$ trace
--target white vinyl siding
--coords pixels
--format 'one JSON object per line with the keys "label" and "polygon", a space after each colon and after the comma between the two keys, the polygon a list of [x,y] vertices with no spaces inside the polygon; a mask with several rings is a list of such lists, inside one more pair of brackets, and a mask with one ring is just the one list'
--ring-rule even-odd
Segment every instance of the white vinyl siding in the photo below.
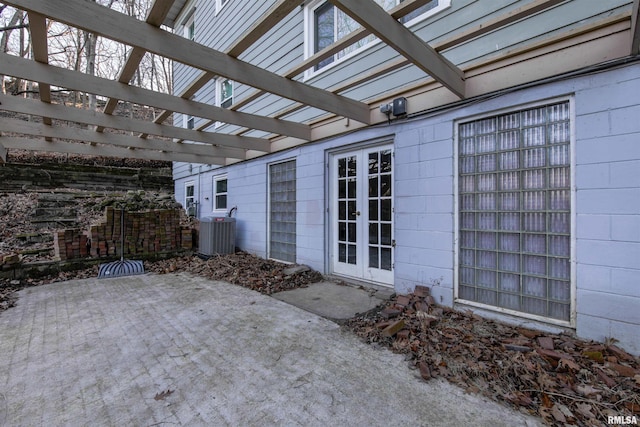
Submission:
{"label": "white vinyl siding", "polygon": [[270,258],[288,262],[296,262],[296,160],[292,160],[270,165],[269,170],[270,221],[269,226],[269,254]]}
{"label": "white vinyl siding", "polygon": [[[306,57],[311,56],[356,30],[360,28],[360,24],[327,1],[313,1],[306,8]],[[374,35],[370,35],[349,46],[315,66],[312,72],[317,71],[330,64],[337,61],[377,39]],[[426,17],[429,10],[434,14],[436,9],[444,3],[448,5],[450,1],[433,0],[399,20],[403,23],[407,23],[418,17]],[[389,10],[403,2],[403,0],[375,0],[375,2],[385,10]]]}
{"label": "white vinyl siding", "polygon": [[571,136],[570,105],[567,101],[460,124],[458,128],[459,169],[458,184],[458,216],[459,237],[458,260],[458,299],[568,322],[571,316],[571,189],[570,144]]}
{"label": "white vinyl siding", "polygon": [[229,0],[215,0],[216,10],[216,15],[220,13],[223,7],[228,3],[229,3]]}

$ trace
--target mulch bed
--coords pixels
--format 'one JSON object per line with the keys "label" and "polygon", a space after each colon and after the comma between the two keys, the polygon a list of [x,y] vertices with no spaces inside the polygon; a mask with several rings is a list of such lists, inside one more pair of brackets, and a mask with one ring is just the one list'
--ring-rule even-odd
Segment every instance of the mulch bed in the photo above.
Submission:
{"label": "mulch bed", "polygon": [[471,392],[481,394],[542,418],[549,425],[607,426],[608,416],[626,416],[640,418],[640,359],[632,356],[612,343],[599,343],[577,339],[568,334],[552,334],[512,326],[482,318],[469,312],[462,312],[437,306],[428,294],[428,288],[417,287],[415,294],[395,296],[382,307],[348,321],[345,326],[369,343],[375,343],[406,355],[410,368],[419,370],[420,375],[426,380],[436,377],[443,377]]}

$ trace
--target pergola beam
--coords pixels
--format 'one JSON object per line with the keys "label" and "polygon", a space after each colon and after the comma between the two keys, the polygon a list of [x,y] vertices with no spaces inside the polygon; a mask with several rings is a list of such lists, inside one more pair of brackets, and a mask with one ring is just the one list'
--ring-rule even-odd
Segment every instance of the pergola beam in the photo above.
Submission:
{"label": "pergola beam", "polygon": [[[353,31],[320,51],[309,57],[285,73],[284,77],[291,79],[302,73],[308,69],[315,66],[324,60],[334,55],[349,46],[367,37],[371,32],[367,29],[362,27]],[[395,19],[399,19],[416,10],[427,3],[431,0],[408,0],[391,9],[388,13]],[[239,109],[266,93],[265,91],[256,90],[251,93],[241,100],[230,107],[232,109]],[[339,93],[339,91],[333,91],[332,92]]]}
{"label": "pergola beam", "polygon": [[183,113],[212,120],[218,120],[224,122],[294,137],[306,140],[310,140],[310,127],[299,123],[234,111],[149,90],[120,83],[74,71],[43,64],[15,56],[0,53],[0,74],[18,76],[27,80],[47,82],[52,85],[124,100],[135,103],[163,109],[169,109]]}
{"label": "pergola beam", "polygon": [[[31,12],[30,11],[28,14],[32,48],[34,60],[44,64],[48,64],[48,56],[47,33],[46,18],[42,15]],[[38,88],[41,102],[50,103],[51,101],[51,92],[50,85],[43,82],[38,82]],[[51,118],[47,117],[43,117],[43,122],[48,125],[52,124]]]}
{"label": "pergola beam", "polygon": [[634,0],[631,18],[631,55],[634,56],[640,54],[640,0]]}
{"label": "pergola beam", "polygon": [[[197,155],[163,152],[164,151],[142,150],[136,150],[110,145],[96,145],[58,141],[52,142],[47,142],[43,140],[32,138],[4,137],[0,137],[0,144],[8,149],[76,154],[136,159],[167,161],[173,161],[222,165],[226,164],[225,158],[207,157]],[[92,134],[99,134],[93,131]]]}
{"label": "pergola beam", "polygon": [[[242,35],[230,47],[227,51],[227,55],[237,58],[275,25],[286,16],[294,9],[304,1],[302,0],[281,0],[275,4],[255,23]],[[216,76],[209,72],[202,72],[180,95],[181,98],[189,99],[208,82]],[[155,120],[156,123],[161,123],[171,115],[172,111],[165,110]],[[238,110],[232,106],[231,109]],[[261,90],[257,92],[263,93]]]}
{"label": "pergola beam", "polygon": [[246,150],[269,152],[271,142],[262,139],[217,133],[192,130],[168,125],[161,125],[141,120],[102,114],[94,111],[54,104],[45,104],[15,96],[0,94],[0,104],[4,110],[22,114],[29,114],[39,116],[46,116],[60,120],[88,125],[99,126],[129,132],[144,132],[164,138],[185,139],[217,146],[224,151],[226,157],[245,158]]}
{"label": "pergola beam", "polygon": [[3,128],[12,133],[41,137],[48,137],[66,140],[71,140],[95,144],[126,148],[132,150],[149,150],[193,156],[195,160],[199,156],[208,160],[203,163],[209,163],[215,159],[216,164],[221,162],[229,150],[213,147],[209,145],[189,144],[176,144],[170,141],[151,139],[143,139],[129,135],[101,132],[73,127],[53,127],[38,123],[12,119],[3,122]]}
{"label": "pergola beam", "polygon": [[329,0],[349,16],[408,59],[416,66],[424,71],[461,98],[465,97],[464,73],[456,66],[437,52],[398,21],[394,19],[378,5],[372,1],[352,0]]}
{"label": "pergola beam", "polygon": [[367,104],[298,82],[291,80],[192,41],[165,31],[118,12],[84,0],[12,0],[4,2],[24,10],[36,12],[72,26],[94,32],[110,39],[155,53],[185,64],[267,91],[276,95],[367,124],[371,120],[370,110]]}
{"label": "pergola beam", "polygon": [[[130,51],[117,80],[121,83],[129,84],[140,64],[146,52],[145,50],[134,46]],[[154,1],[152,7],[149,11],[146,20],[148,24],[159,27],[165,19],[171,8],[175,0],[167,0],[163,1]],[[112,114],[116,108],[119,100],[114,98],[109,98],[103,110],[104,114]],[[96,131],[101,132],[105,129],[97,126]]]}

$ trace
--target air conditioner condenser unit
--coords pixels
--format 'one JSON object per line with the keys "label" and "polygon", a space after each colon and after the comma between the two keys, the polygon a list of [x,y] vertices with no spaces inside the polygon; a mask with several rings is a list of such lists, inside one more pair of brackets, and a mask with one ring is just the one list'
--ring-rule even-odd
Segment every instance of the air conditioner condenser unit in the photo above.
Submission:
{"label": "air conditioner condenser unit", "polygon": [[199,243],[199,253],[204,256],[212,256],[218,254],[230,254],[235,252],[235,241],[236,219],[229,217],[205,217],[200,220]]}

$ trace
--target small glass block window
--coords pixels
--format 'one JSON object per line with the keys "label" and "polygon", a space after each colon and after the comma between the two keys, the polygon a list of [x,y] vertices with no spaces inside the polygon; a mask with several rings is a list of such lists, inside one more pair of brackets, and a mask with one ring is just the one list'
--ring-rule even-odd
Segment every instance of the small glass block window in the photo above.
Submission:
{"label": "small glass block window", "polygon": [[571,296],[570,291],[571,194],[570,183],[570,102],[562,102],[461,124],[458,129],[459,169],[459,225],[458,294],[461,299],[564,321],[570,321]]}
{"label": "small glass block window", "polygon": [[270,237],[269,235],[270,258],[288,262],[296,262],[296,161],[292,160],[281,163],[273,164],[269,166],[269,177],[270,187],[269,191],[270,199]]}

